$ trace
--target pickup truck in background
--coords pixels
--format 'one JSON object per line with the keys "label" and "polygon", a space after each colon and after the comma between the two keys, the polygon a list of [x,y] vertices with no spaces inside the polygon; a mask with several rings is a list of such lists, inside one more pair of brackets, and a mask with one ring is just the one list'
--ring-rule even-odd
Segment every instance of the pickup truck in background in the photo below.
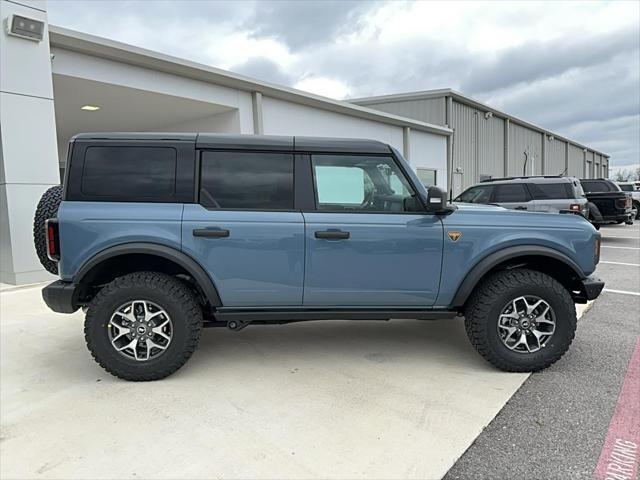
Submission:
{"label": "pickup truck in background", "polygon": [[633,182],[616,182],[622,191],[630,195],[632,199],[632,207],[634,211],[635,218],[638,218],[638,214],[640,211],[640,181]]}
{"label": "pickup truck in background", "polygon": [[619,186],[612,181],[605,179],[581,179],[580,182],[587,198],[589,210],[588,219],[596,228],[608,224],[633,224],[634,216],[632,210],[632,201],[631,196],[621,190]]}

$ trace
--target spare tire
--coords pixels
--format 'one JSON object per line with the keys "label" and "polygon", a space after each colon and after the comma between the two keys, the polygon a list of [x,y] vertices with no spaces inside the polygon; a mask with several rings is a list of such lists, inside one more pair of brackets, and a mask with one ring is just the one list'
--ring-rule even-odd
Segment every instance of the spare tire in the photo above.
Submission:
{"label": "spare tire", "polygon": [[62,186],[58,185],[50,188],[44,192],[37,206],[34,217],[33,230],[33,236],[35,249],[40,262],[47,271],[53,274],[58,274],[58,264],[48,258],[47,253],[46,239],[45,222],[48,219],[56,218],[59,206],[62,199]]}

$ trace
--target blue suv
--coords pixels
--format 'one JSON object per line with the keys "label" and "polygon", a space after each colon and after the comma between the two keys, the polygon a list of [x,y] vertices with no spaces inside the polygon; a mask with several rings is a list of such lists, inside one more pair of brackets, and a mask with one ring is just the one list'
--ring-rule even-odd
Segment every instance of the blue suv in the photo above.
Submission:
{"label": "blue suv", "polygon": [[161,379],[179,369],[195,351],[202,328],[223,326],[237,331],[250,324],[273,324],[326,319],[381,320],[400,318],[427,320],[464,316],[468,337],[481,355],[504,371],[536,371],[551,365],[568,349],[576,329],[575,304],[596,298],[605,284],[591,276],[599,260],[600,235],[583,217],[511,211],[490,205],[447,205],[445,192],[423,186],[402,156],[391,146],[372,140],[199,134],[139,133],[79,134],[70,141],[64,185],[46,192],[35,213],[34,240],[44,266],[61,277],[43,289],[44,300],[53,311],[71,313],[82,307],[86,312],[85,335],[89,350],[101,366],[118,377],[136,381]]}

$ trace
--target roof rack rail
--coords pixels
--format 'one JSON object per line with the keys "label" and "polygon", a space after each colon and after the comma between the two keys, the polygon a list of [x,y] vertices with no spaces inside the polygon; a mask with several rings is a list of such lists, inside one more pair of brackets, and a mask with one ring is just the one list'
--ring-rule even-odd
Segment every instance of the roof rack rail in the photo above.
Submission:
{"label": "roof rack rail", "polygon": [[563,178],[567,175],[532,175],[530,176],[516,176],[510,177],[492,178],[481,180],[481,183],[497,181],[512,180],[522,179],[537,178]]}

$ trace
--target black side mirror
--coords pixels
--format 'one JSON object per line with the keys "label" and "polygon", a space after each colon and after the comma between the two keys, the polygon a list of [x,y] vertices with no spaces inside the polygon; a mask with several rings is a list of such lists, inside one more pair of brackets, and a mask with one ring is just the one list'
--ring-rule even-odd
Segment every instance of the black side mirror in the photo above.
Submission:
{"label": "black side mirror", "polygon": [[424,211],[424,208],[421,203],[417,195],[412,196],[403,198],[403,210],[406,212],[417,212]]}
{"label": "black side mirror", "polygon": [[427,210],[428,212],[437,213],[441,213],[446,214],[452,212],[455,208],[447,204],[447,193],[438,187],[434,186],[428,187]]}

